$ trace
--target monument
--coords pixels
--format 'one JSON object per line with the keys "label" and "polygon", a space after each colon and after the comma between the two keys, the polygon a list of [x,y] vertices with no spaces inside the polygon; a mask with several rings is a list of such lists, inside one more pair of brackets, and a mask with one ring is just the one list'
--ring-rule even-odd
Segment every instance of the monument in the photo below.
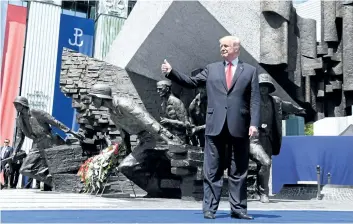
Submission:
{"label": "monument", "polygon": [[[63,50],[60,83],[62,92],[73,100],[72,105],[77,111],[77,120],[80,125],[80,142],[73,138],[71,143],[52,150],[51,145],[46,145],[43,149],[48,166],[58,178],[58,187],[69,174],[72,182],[78,183],[75,173],[86,158],[96,155],[110,144],[123,142],[126,146],[119,152],[117,166],[121,164],[119,170],[153,197],[191,197],[201,199],[202,191],[203,138],[204,96],[201,89],[198,93],[182,88],[174,83],[161,82],[159,67],[165,56],[176,67],[183,72],[188,73],[209,63],[219,60],[218,39],[224,35],[235,34],[242,40],[241,59],[256,66],[260,74],[270,74],[275,91],[270,95],[281,98],[283,111],[287,100],[297,108],[306,108],[306,121],[321,119],[326,116],[342,116],[347,113],[346,108],[351,106],[352,68],[353,47],[352,43],[353,29],[353,1],[322,2],[323,13],[322,34],[316,34],[316,20],[302,18],[297,15],[291,1],[229,1],[225,5],[207,1],[169,1],[157,2],[138,1],[134,9],[113,44],[104,62],[66,49]],[[141,169],[139,175],[131,167],[139,148],[145,141],[140,132],[146,133],[147,137],[157,142],[146,148],[163,160],[163,166],[156,166],[151,170]],[[124,108],[136,117],[127,118],[105,104],[99,104],[108,99],[100,100],[87,94],[98,84],[104,84],[111,93],[103,95],[133,103],[134,107],[124,104]],[[69,157],[63,164],[73,163],[73,166],[58,166],[52,152],[61,153],[62,157]],[[170,97],[176,106],[168,111]],[[316,43],[316,35],[322,35],[322,42]],[[150,160],[146,157],[140,162],[149,163],[155,160]],[[267,148],[260,138],[257,144]],[[70,157],[68,146],[75,149]],[[145,120],[137,126],[134,122],[137,120]],[[160,107],[162,101],[168,105]],[[280,145],[280,136],[276,143]],[[148,129],[146,123],[151,124]]]}
{"label": "monument", "polygon": [[[159,96],[163,96],[161,107],[161,115],[168,111],[172,115],[169,119],[176,118],[176,111],[184,116],[178,116],[185,121],[176,120],[177,127],[183,128],[184,134],[180,135],[180,128],[174,136],[172,126],[169,133],[167,123],[163,123],[163,117],[160,123],[143,107],[142,101],[138,94],[133,97],[129,97],[129,93],[134,93],[134,87],[130,82],[132,75],[121,69],[106,63],[66,49],[63,52],[63,63],[61,81],[61,88],[66,95],[72,97],[76,104],[82,104],[82,99],[90,98],[87,107],[94,111],[95,117],[89,116],[84,109],[79,111],[77,116],[88,123],[100,116],[106,114],[111,129],[115,128],[122,133],[127,133],[129,138],[121,138],[115,141],[128,143],[130,139],[136,139],[136,143],[131,144],[132,154],[121,156],[121,160],[116,164],[120,172],[148,193],[148,197],[189,198],[201,200],[203,196],[202,184],[203,180],[203,145],[205,118],[205,112],[207,96],[203,88],[198,89],[194,100],[188,105],[190,117],[188,117],[183,103],[175,95],[169,103],[169,96],[171,83],[164,81],[155,82]],[[252,165],[249,179],[255,178],[252,182],[256,182],[256,166]],[[186,136],[195,140],[187,143],[177,136]],[[97,73],[95,80],[89,77],[94,73],[88,73],[93,67]],[[83,69],[79,72],[70,67],[79,66],[76,62],[80,62]],[[257,162],[266,165],[261,155],[257,153]],[[109,139],[109,130],[100,134]],[[123,80],[130,85],[127,89],[119,80]],[[227,185],[225,184],[223,195],[227,195]],[[87,129],[85,123],[79,127],[83,130]],[[84,80],[90,80],[89,84],[83,85]],[[71,81],[73,77],[80,77],[75,81]],[[74,99],[76,92],[82,93]],[[248,196],[253,198],[253,193]]]}
{"label": "monument", "polygon": [[45,189],[50,189],[52,186],[52,177],[48,167],[44,150],[56,146],[65,144],[65,142],[57,135],[51,133],[52,126],[56,127],[68,133],[76,134],[63,124],[44,111],[35,109],[30,109],[27,98],[20,96],[14,100],[14,105],[18,113],[16,124],[17,128],[16,139],[14,151],[14,156],[16,159],[16,154],[20,151],[25,138],[27,137],[33,140],[32,148],[30,149],[28,154],[24,160],[19,172],[25,176],[32,178],[45,183]]}

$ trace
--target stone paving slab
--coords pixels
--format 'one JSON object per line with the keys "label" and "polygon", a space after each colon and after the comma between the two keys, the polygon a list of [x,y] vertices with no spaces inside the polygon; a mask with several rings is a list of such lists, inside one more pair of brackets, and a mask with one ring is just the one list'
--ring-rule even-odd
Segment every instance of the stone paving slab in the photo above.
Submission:
{"label": "stone paving slab", "polygon": [[[93,209],[116,210],[129,209],[133,210],[142,209],[159,209],[163,210],[170,209],[177,209],[200,210],[202,206],[201,202],[180,200],[178,199],[164,199],[142,198],[131,198],[125,199],[105,198],[82,194],[73,194],[49,192],[42,192],[38,190],[27,190],[22,189],[10,190],[4,190],[0,191],[0,210],[27,210],[72,209]],[[338,211],[353,211],[353,201],[320,201],[315,199],[313,200],[286,200],[272,199],[270,204],[264,204],[253,200],[249,200],[248,205],[248,210],[315,210]],[[219,210],[229,210],[229,205],[227,201],[222,201],[219,206]]]}

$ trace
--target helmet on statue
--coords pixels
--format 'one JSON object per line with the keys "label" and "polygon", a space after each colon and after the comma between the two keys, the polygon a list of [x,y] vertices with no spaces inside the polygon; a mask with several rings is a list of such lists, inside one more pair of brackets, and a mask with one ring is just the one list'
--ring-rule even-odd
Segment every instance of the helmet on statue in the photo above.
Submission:
{"label": "helmet on statue", "polygon": [[16,103],[28,108],[29,108],[29,106],[28,99],[25,97],[21,96],[17,96],[14,101],[13,103],[16,104]]}
{"label": "helmet on statue", "polygon": [[110,86],[106,84],[96,84],[94,85],[93,85],[89,92],[88,96],[93,96],[98,98],[107,99],[112,99],[112,91]]}
{"label": "helmet on statue", "polygon": [[272,81],[272,79],[270,75],[265,73],[261,73],[259,76],[259,84],[260,86],[265,85],[269,87],[269,93],[272,93],[276,91],[274,90],[276,90],[274,85]]}

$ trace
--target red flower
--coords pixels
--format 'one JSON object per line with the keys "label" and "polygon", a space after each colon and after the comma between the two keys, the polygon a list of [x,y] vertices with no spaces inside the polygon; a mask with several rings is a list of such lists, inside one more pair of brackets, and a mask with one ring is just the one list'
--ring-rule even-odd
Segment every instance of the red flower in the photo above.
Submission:
{"label": "red flower", "polygon": [[82,181],[86,181],[86,174],[89,168],[89,165],[92,161],[94,157],[91,157],[89,158],[81,165],[79,169],[78,174],[80,177]]}
{"label": "red flower", "polygon": [[119,151],[119,144],[114,144],[113,149],[114,147],[114,155],[118,155]]}

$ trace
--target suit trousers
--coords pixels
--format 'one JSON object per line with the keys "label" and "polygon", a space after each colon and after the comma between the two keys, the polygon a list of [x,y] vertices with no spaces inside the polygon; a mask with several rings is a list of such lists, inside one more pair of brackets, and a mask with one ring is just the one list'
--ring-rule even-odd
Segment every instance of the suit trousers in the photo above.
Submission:
{"label": "suit trousers", "polygon": [[228,168],[229,201],[230,203],[231,211],[236,212],[247,212],[247,177],[249,161],[249,138],[239,138],[231,136],[226,121],[220,134],[216,136],[205,136],[204,162],[203,166],[204,172],[204,180],[203,185],[204,189],[203,208],[204,212],[208,211],[215,213],[218,208],[222,191],[224,170]]}
{"label": "suit trousers", "polygon": [[18,163],[14,163],[13,165],[12,163],[12,167],[13,167],[11,176],[10,181],[11,188],[16,188],[18,181],[20,173],[20,171],[19,173],[22,163],[16,164]]}
{"label": "suit trousers", "polygon": [[7,188],[8,186],[9,188],[9,180],[11,176],[11,175],[8,171],[6,172],[4,168],[3,172],[4,178],[4,185],[3,186]]}

